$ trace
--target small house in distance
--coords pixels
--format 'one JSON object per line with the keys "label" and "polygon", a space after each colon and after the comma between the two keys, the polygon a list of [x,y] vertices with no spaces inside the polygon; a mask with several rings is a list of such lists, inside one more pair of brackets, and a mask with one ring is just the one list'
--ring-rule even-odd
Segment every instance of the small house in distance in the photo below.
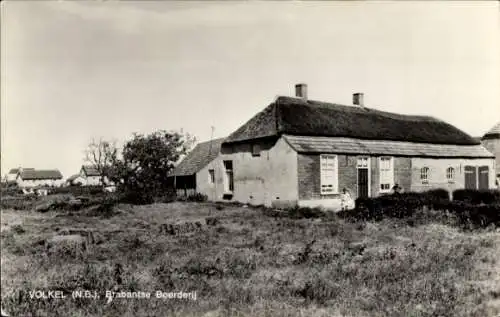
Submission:
{"label": "small house in distance", "polygon": [[85,181],[83,185],[90,186],[96,186],[101,185],[101,175],[96,167],[89,165],[83,165],[81,168],[80,173],[81,179],[82,177]]}
{"label": "small house in distance", "polygon": [[17,175],[16,181],[19,187],[24,188],[32,187],[49,186],[61,186],[63,177],[59,170],[44,170],[28,169],[24,169]]}
{"label": "small house in distance", "polygon": [[71,175],[66,181],[66,185],[69,186],[81,186],[85,184],[86,183],[84,178],[80,175],[82,174],[73,174],[75,175]]}
{"label": "small house in distance", "polygon": [[320,206],[335,210],[340,208],[340,194],[345,187],[353,197],[373,197],[389,193],[394,185],[398,184],[405,191],[423,191],[442,187],[450,191],[461,188],[484,189],[493,187],[495,163],[493,155],[476,140],[452,125],[433,117],[397,114],[366,107],[363,102],[363,93],[353,94],[353,105],[345,105],[316,101],[308,99],[306,84],[297,84],[295,97],[280,96],[222,141],[221,154],[210,164],[214,168],[197,166],[188,172],[196,175],[196,188],[211,187],[209,199],[235,201],[257,205],[276,206]]}
{"label": "small house in distance", "polygon": [[16,180],[20,170],[19,168],[13,168],[15,169],[11,169],[6,176],[6,180],[7,182],[11,182]]}
{"label": "small house in distance", "polygon": [[24,170],[34,170],[34,168],[24,168],[20,167],[18,168],[14,168],[10,170],[6,176],[6,180],[8,183],[15,182],[16,182],[17,176]]}
{"label": "small house in distance", "polygon": [[177,190],[177,195],[182,196],[188,196],[195,193],[200,193],[208,196],[209,200],[216,200],[216,183],[222,183],[222,169],[215,166],[215,160],[220,154],[221,145],[224,139],[220,138],[209,141],[200,143],[195,146],[193,150],[188,153],[169,175],[169,182],[173,184]]}

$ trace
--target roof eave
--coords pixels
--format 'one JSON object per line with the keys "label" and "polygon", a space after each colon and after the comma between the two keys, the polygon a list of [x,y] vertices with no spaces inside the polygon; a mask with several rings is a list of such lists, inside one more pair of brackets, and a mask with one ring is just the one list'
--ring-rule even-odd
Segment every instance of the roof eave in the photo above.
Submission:
{"label": "roof eave", "polygon": [[309,151],[299,150],[290,145],[297,153],[302,154],[330,154],[349,155],[353,155],[376,156],[392,156],[396,157],[419,158],[428,158],[451,159],[494,159],[494,156],[441,156],[433,155],[419,155],[397,154],[380,153],[372,152],[374,153],[358,152],[332,151]]}

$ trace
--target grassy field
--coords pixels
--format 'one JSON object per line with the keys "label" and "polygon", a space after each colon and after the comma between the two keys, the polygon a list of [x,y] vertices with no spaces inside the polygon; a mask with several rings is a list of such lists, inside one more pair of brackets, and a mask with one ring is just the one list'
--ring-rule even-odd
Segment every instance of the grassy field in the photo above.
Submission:
{"label": "grassy field", "polygon": [[[46,212],[3,210],[1,217],[1,265],[2,307],[12,316],[331,316],[464,316],[491,317],[500,315],[500,233],[491,231],[464,232],[442,224],[432,223],[416,226],[392,220],[375,223],[349,223],[332,216],[315,219],[297,219],[270,216],[260,209],[231,206],[220,208],[208,203],[173,203],[142,206],[118,205],[114,213],[103,216],[89,210],[74,212]],[[133,291],[152,292],[152,298],[114,299],[108,303],[104,295],[106,291]],[[77,233],[88,237],[81,244],[47,243],[55,235]],[[30,299],[30,290],[58,290],[69,296],[63,299]],[[196,300],[155,298],[155,291],[172,292],[196,292]],[[99,299],[72,299],[70,293],[80,289],[98,291]]]}

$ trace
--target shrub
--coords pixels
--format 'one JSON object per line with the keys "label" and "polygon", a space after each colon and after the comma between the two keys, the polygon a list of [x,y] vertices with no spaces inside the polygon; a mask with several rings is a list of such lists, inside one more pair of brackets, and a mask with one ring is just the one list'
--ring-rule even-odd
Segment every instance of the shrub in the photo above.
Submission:
{"label": "shrub", "polygon": [[464,189],[460,189],[453,192],[453,200],[458,201],[467,202],[473,204],[482,204],[480,203],[489,204],[500,203],[500,191],[496,190],[476,190]]}
{"label": "shrub", "polygon": [[[495,194],[489,191],[477,192],[479,191],[458,191],[459,200],[450,201],[447,190],[433,190],[432,191],[420,193],[407,193],[396,195],[389,195],[372,198],[358,198],[356,201],[356,210],[338,214],[339,216],[359,220],[380,220],[384,218],[398,218],[415,219],[423,216],[422,213],[415,214],[418,211],[424,210],[424,206],[431,210],[439,211],[441,213],[432,215],[427,212],[423,217],[431,217],[435,220],[441,220],[446,221],[451,216],[454,221],[458,219],[458,224],[463,227],[486,227],[490,225],[500,225],[500,203],[484,203],[494,201]],[[449,216],[442,217],[446,212],[450,213]]]}
{"label": "shrub", "polygon": [[325,215],[325,213],[318,208],[315,208],[303,207],[296,206],[289,209],[288,212],[289,217],[294,218],[317,218]]}
{"label": "shrub", "polygon": [[160,203],[168,203],[173,202],[177,200],[177,195],[175,189],[171,188],[168,188],[165,192],[155,197],[155,202]]}
{"label": "shrub", "polygon": [[136,205],[141,205],[152,204],[154,201],[154,197],[149,193],[145,191],[138,191],[126,190],[124,191],[119,193],[119,201],[123,203],[126,203]]}
{"label": "shrub", "polygon": [[187,198],[187,201],[196,202],[204,202],[208,200],[208,196],[200,193],[196,193],[191,195],[190,194]]}
{"label": "shrub", "polygon": [[34,208],[35,205],[39,198],[34,195],[23,195],[25,196],[11,197],[3,197],[0,201],[0,205],[1,209],[27,210]]}
{"label": "shrub", "polygon": [[431,202],[440,201],[444,200],[445,201],[449,201],[450,199],[450,193],[448,190],[444,189],[434,189],[423,193],[424,196]]}
{"label": "shrub", "polygon": [[66,187],[58,187],[50,189],[50,194],[71,194],[75,196],[76,196],[87,195],[85,196],[101,194],[103,193],[103,187],[101,186],[70,186]]}

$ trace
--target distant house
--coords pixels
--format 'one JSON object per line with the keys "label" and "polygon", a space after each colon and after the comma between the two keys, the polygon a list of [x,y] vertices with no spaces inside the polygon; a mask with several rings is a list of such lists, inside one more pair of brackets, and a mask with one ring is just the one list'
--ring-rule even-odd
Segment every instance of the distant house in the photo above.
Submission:
{"label": "distant house", "polygon": [[19,168],[13,168],[15,169],[11,169],[6,176],[6,181],[8,182],[15,181],[17,177],[19,172]]}
{"label": "distant house", "polygon": [[101,178],[101,174],[96,167],[88,165],[85,165],[81,167],[80,174],[81,178],[85,180],[84,181],[83,185],[90,186],[97,186],[102,184]]}
{"label": "distant house", "polygon": [[16,179],[18,186],[23,188],[45,186],[61,186],[63,177],[59,170],[45,170],[27,169],[23,169],[18,175]]}
{"label": "distant house", "polygon": [[353,198],[378,196],[390,193],[392,188],[397,184],[405,191],[423,191],[442,187],[450,191],[461,188],[485,189],[494,187],[494,156],[477,141],[454,126],[433,117],[397,114],[364,107],[362,93],[353,94],[353,105],[344,105],[308,100],[306,84],[297,84],[295,97],[279,96],[270,104],[230,135],[222,142],[220,155],[199,161],[202,156],[193,151],[188,161],[182,162],[176,170],[176,175],[189,175],[197,190],[205,193],[210,188],[209,199],[235,201],[257,205],[276,206],[321,206],[333,209],[340,209],[340,194],[344,188],[350,192]]}
{"label": "distant house", "polygon": [[496,167],[495,172],[497,185],[500,189],[500,122],[499,122],[494,126],[481,138],[481,142],[483,146],[491,152],[495,157]]}
{"label": "distant house", "polygon": [[216,191],[216,184],[222,182],[222,175],[220,169],[215,168],[214,164],[215,160],[219,155],[223,138],[221,138],[197,144],[175,168],[169,177],[171,182],[175,184],[178,195],[189,195],[196,192],[204,194],[210,197],[215,197]]}
{"label": "distant house", "polygon": [[80,186],[85,184],[86,183],[84,178],[80,175],[82,174],[75,174],[71,176],[66,180],[66,185],[69,186]]}
{"label": "distant house", "polygon": [[7,183],[8,182],[15,182],[17,178],[18,174],[24,170],[34,170],[34,168],[26,168],[18,167],[20,168],[15,168],[10,170],[6,176]]}

